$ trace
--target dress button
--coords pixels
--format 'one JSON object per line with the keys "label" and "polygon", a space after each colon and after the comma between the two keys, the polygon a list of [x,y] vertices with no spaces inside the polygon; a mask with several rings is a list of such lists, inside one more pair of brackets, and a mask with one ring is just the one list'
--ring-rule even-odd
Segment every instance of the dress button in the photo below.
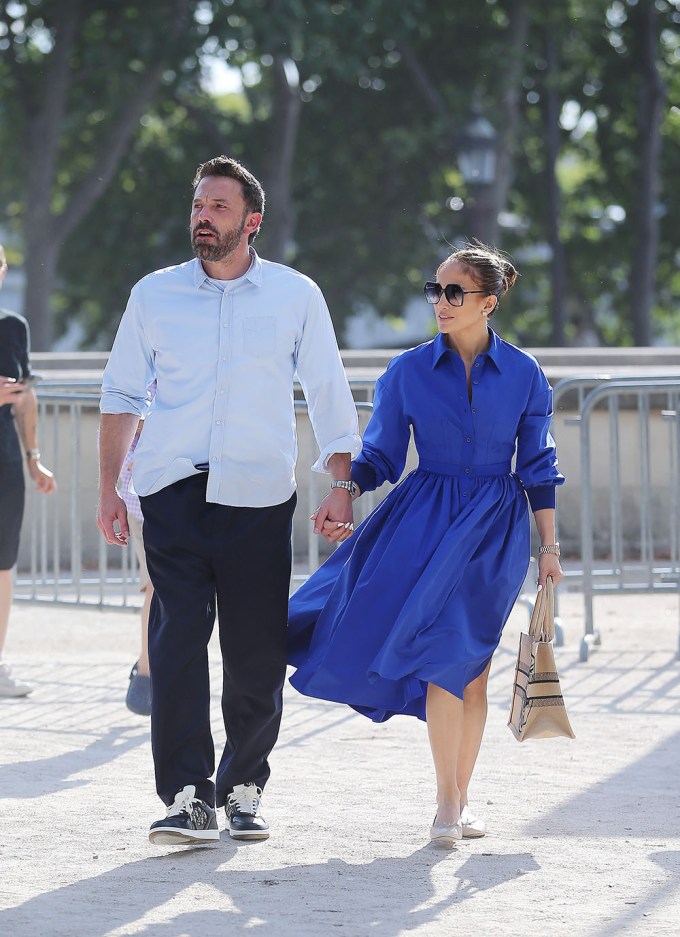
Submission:
{"label": "dress button", "polygon": [[465,474],[469,474],[468,475],[471,473],[471,469],[468,467],[469,468],[465,468]]}

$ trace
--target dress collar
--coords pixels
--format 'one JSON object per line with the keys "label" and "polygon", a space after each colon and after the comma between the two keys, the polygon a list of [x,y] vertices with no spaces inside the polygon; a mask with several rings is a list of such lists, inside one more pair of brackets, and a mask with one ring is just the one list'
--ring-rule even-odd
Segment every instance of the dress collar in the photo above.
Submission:
{"label": "dress collar", "polygon": [[[487,326],[490,337],[490,345],[488,349],[479,356],[485,356],[491,359],[499,372],[502,372],[502,364],[503,354],[502,341],[491,327]],[[433,342],[433,356],[432,365],[433,369],[437,366],[443,357],[449,352],[453,353],[447,344],[443,333],[438,333]]]}

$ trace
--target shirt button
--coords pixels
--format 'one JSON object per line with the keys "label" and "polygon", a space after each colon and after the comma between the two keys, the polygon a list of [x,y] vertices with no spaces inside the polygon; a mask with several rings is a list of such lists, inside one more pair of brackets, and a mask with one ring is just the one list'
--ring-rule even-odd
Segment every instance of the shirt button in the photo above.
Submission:
{"label": "shirt button", "polygon": [[217,426],[221,425],[221,421],[219,420],[217,420],[216,423]]}
{"label": "shirt button", "polygon": [[218,458],[216,457],[212,457],[212,461],[215,462],[219,461],[218,460]]}
{"label": "shirt button", "polygon": [[224,389],[220,389],[219,393],[221,394],[219,395],[223,395],[225,393]]}
{"label": "shirt button", "polygon": [[478,380],[473,380],[473,382],[472,383],[476,385],[479,383]]}
{"label": "shirt button", "polygon": [[468,492],[463,492],[463,497],[465,498],[469,496]]}
{"label": "shirt button", "polygon": [[475,362],[474,367],[478,368],[480,366],[479,363],[480,362]]}
{"label": "shirt button", "polygon": [[223,325],[224,328],[227,328],[228,327],[228,323],[225,322]]}
{"label": "shirt button", "polygon": [[469,474],[468,475],[471,473],[471,469],[468,467],[469,468],[465,468],[465,474]]}
{"label": "shirt button", "polygon": [[223,356],[222,359],[223,361],[227,361],[227,356]]}
{"label": "shirt button", "polygon": [[472,413],[475,414],[478,412],[477,408],[472,408]]}
{"label": "shirt button", "polygon": [[466,443],[471,443],[471,439],[470,437],[466,437]]}

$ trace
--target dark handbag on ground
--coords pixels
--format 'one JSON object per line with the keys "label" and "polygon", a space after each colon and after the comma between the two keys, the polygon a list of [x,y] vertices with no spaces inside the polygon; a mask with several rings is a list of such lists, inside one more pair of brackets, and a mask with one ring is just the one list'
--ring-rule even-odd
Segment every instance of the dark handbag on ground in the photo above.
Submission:
{"label": "dark handbag on ground", "polygon": [[546,586],[538,592],[528,633],[521,633],[508,725],[519,742],[531,738],[568,737],[575,738],[566,710],[562,694],[553,651],[554,625],[554,590],[552,577],[548,577]]}

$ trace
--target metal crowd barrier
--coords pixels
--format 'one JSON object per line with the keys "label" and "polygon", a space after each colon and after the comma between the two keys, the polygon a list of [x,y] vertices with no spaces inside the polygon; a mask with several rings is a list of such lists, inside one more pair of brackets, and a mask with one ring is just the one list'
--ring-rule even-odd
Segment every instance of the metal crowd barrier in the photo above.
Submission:
{"label": "metal crowd barrier", "polygon": [[[680,379],[649,379],[629,378],[601,382],[587,393],[580,407],[581,515],[581,578],[584,600],[584,634],[580,647],[580,660],[587,661],[591,649],[601,644],[601,636],[594,623],[593,600],[597,594],[620,594],[680,591]],[[622,411],[636,414],[638,447],[636,465],[622,453],[620,443]],[[606,438],[593,439],[593,416],[605,403],[607,416]],[[608,511],[597,514],[595,508],[595,482],[600,488],[605,484],[609,490]],[[657,432],[653,445],[650,435],[650,415],[657,412],[665,426],[665,440]],[[624,470],[629,477],[635,467],[640,478],[637,490],[624,484]],[[606,474],[593,472],[594,455],[606,464]],[[637,546],[632,550],[630,531],[626,537],[624,523],[633,524]]]}
{"label": "metal crowd barrier", "polygon": [[[578,394],[578,416],[566,419],[580,428],[581,490],[581,568],[567,571],[568,581],[583,591],[585,628],[579,656],[583,662],[602,639],[594,624],[593,603],[596,595],[680,589],[680,380],[634,376],[614,379],[607,374],[571,377],[556,384],[554,398],[556,414],[568,395]],[[39,496],[28,485],[26,514],[15,591],[16,599],[119,608],[140,606],[134,550],[107,546],[96,527],[96,457],[99,387],[82,382],[43,382],[39,387],[40,437],[44,463],[55,470],[60,488],[54,496]],[[316,447],[303,400],[296,400],[300,456],[298,460],[299,504],[294,527],[294,586],[302,582],[319,564],[330,547],[313,534],[308,518],[326,491],[325,477],[304,469],[314,461]],[[637,505],[631,503],[630,460],[620,450],[621,415],[635,412],[639,439]],[[357,402],[362,433],[370,415],[372,394],[363,379],[352,383],[356,396],[369,398]],[[355,505],[356,521],[361,521],[391,486],[363,496]],[[593,416],[606,405],[607,438],[593,439]],[[657,434],[653,448],[650,436],[650,413],[660,414],[666,434],[663,448]],[[535,576],[531,570],[519,601],[530,607]],[[608,487],[608,511],[601,510],[602,498],[596,499],[596,488]],[[636,516],[636,535],[624,534],[624,520]],[[601,463],[606,454],[606,472],[592,472],[595,454]],[[656,480],[656,490],[664,492],[662,505],[655,504],[652,482]],[[562,643],[564,637],[558,621],[557,640]],[[666,473],[659,486],[659,466]],[[654,523],[655,511],[663,523]]]}
{"label": "metal crowd barrier", "polygon": [[[141,605],[134,550],[107,545],[96,526],[97,482],[97,437],[99,394],[93,386],[80,382],[71,384],[44,382],[38,388],[40,439],[43,463],[55,472],[59,487],[57,492],[49,496],[40,495],[28,483],[26,508],[19,561],[15,578],[15,599],[127,609]],[[308,518],[327,491],[327,477],[304,468],[315,460],[317,449],[304,400],[295,400],[300,456],[298,460],[298,487],[299,503],[294,524],[294,561],[293,584],[298,585],[315,569],[332,548],[314,534]],[[384,494],[382,490],[364,495],[355,505],[355,520],[360,523]],[[356,404],[362,434],[372,411],[372,403],[359,400]]]}

